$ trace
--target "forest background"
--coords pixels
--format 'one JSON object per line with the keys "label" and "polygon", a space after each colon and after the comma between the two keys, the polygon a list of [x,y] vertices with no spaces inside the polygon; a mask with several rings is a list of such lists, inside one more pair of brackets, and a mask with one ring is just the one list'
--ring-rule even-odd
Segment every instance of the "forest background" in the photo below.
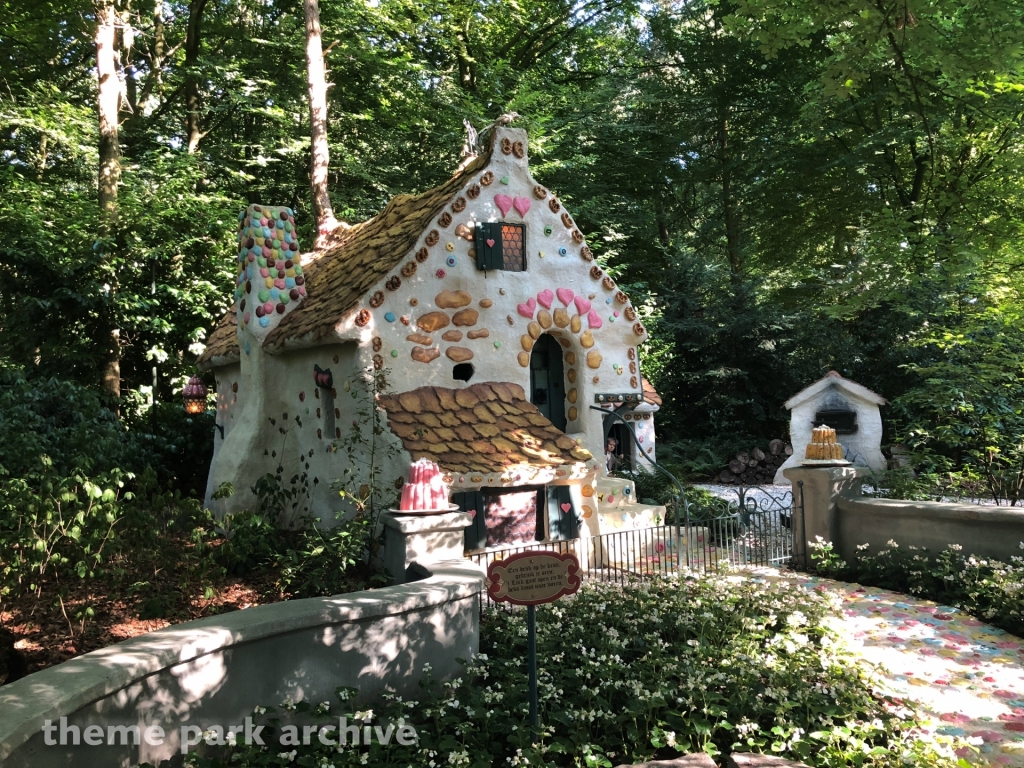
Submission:
{"label": "forest background", "polygon": [[[642,366],[667,403],[659,416],[660,456],[691,480],[715,474],[737,449],[787,435],[786,398],[832,369],[885,395],[886,444],[907,445],[921,469],[982,484],[997,482],[1016,499],[1024,482],[1024,329],[1022,322],[1024,3],[1010,0],[693,0],[671,3],[628,0],[320,0],[329,92],[330,191],[336,217],[353,223],[375,215],[395,194],[420,192],[445,180],[460,161],[465,118],[479,129],[510,110],[530,133],[533,174],[568,204],[602,264],[630,294],[651,331]],[[231,296],[236,216],[248,202],[293,206],[304,248],[316,238],[309,191],[310,135],[302,0],[5,0],[0,28],[0,295],[0,420],[6,437],[0,460],[7,481],[47,472],[156,469],[161,484],[201,496],[212,438],[211,418],[185,419],[178,393]]]}

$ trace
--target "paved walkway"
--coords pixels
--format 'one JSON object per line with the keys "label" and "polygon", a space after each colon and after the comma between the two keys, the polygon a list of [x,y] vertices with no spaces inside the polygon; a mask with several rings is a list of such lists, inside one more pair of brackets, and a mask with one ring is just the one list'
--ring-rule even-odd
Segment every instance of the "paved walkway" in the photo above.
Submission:
{"label": "paved walkway", "polygon": [[845,619],[840,626],[850,646],[885,670],[893,695],[918,703],[918,710],[931,717],[931,731],[982,740],[978,753],[963,751],[962,755],[979,766],[1024,766],[1024,640],[974,619],[960,610],[880,589],[802,576],[799,580],[807,589],[833,588],[843,595]]}

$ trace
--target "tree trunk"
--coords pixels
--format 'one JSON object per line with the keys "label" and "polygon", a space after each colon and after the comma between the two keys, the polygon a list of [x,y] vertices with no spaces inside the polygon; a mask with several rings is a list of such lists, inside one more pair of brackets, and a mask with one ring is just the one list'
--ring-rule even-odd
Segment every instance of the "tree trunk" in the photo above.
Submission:
{"label": "tree trunk", "polygon": [[740,225],[736,202],[733,198],[731,172],[731,162],[729,154],[729,140],[727,110],[723,109],[721,114],[719,128],[719,146],[722,180],[722,201],[724,217],[728,262],[732,273],[737,276],[742,270],[742,258],[740,242]]}
{"label": "tree trunk", "polygon": [[328,191],[329,149],[327,130],[328,109],[326,72],[322,46],[318,0],[304,0],[306,37],[306,54],[310,117],[311,157],[311,194],[313,211],[320,240],[337,226]]}
{"label": "tree trunk", "polygon": [[[116,240],[118,212],[118,187],[121,174],[119,132],[120,83],[117,74],[115,43],[116,35],[116,10],[112,0],[99,0],[96,5],[96,66],[98,79],[99,151],[98,200],[100,211],[100,235],[105,244],[105,258],[109,259],[109,252]],[[117,287],[112,276],[107,294],[102,305],[100,326],[101,342],[106,345],[102,382],[104,389],[117,399],[120,394],[120,339],[114,312]]]}
{"label": "tree trunk", "polygon": [[655,210],[659,244],[668,249],[671,243],[670,233],[666,218],[666,214],[664,202],[659,196],[655,201]]}
{"label": "tree trunk", "polygon": [[201,42],[202,26],[202,17],[208,0],[192,0],[189,4],[189,13],[186,33],[184,66],[185,78],[184,86],[186,105],[186,119],[187,149],[190,154],[195,153],[202,136],[200,118],[201,103],[200,97],[199,74],[197,70]]}

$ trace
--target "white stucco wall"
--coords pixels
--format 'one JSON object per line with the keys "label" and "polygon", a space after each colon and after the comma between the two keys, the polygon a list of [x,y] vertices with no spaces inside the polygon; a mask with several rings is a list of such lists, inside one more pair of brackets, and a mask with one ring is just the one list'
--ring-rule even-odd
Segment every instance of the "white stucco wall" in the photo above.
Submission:
{"label": "white stucco wall", "polygon": [[[451,204],[444,209],[453,217],[447,227],[435,222],[387,278],[371,289],[359,307],[370,311],[370,321],[360,329],[351,317],[337,332],[342,338],[358,338],[361,363],[387,368],[389,390],[400,392],[426,385],[460,388],[481,381],[509,381],[530,391],[529,354],[531,321],[535,333],[540,330],[542,310],[552,318],[547,332],[554,334],[564,348],[567,433],[583,433],[585,446],[597,456],[603,456],[601,414],[588,409],[597,393],[641,393],[638,347],[647,337],[626,298],[610,278],[583,256],[585,243],[574,241],[575,221],[563,222],[564,206],[552,211],[554,193],[540,188],[545,197],[540,200],[526,161],[496,148],[491,164],[452,199],[462,211],[454,214]],[[475,243],[454,233],[460,224],[472,229],[476,223],[497,221],[525,224],[527,271],[479,270],[470,252]],[[458,381],[451,376],[456,362],[465,355],[476,370],[470,383]],[[499,194],[530,203],[525,216],[513,208],[503,215],[495,200]],[[502,138],[526,143],[525,131],[505,128],[498,135],[499,148]],[[419,326],[441,315],[446,316],[448,324],[431,332]],[[584,309],[593,310],[601,327],[592,327]],[[426,351],[435,357],[427,363],[412,358]],[[416,333],[430,338],[430,345],[410,340]],[[427,259],[420,263],[414,254],[426,247]],[[378,291],[383,303],[374,308],[370,301]],[[416,266],[412,276],[402,276],[402,268]],[[387,284],[397,276],[401,284],[392,291]],[[481,190],[474,200],[467,191],[475,185]],[[435,245],[427,246],[432,231],[439,236]],[[494,177],[490,184],[481,183],[488,172]]]}
{"label": "white stucco wall", "polygon": [[[228,415],[224,441],[219,436],[207,488],[206,506],[221,514],[255,508],[257,500],[250,490],[259,478],[282,467],[282,478],[287,487],[294,476],[304,477],[310,494],[298,509],[290,510],[282,522],[289,525],[306,513],[329,525],[351,509],[333,485],[344,480],[353,492],[369,478],[370,450],[376,440],[375,462],[382,482],[390,487],[405,471],[406,460],[394,456],[399,442],[389,431],[374,437],[369,418],[371,397],[365,372],[359,369],[356,345],[352,342],[308,348],[270,357],[257,345],[250,345],[249,355],[243,354],[242,375],[238,390],[246,396],[239,398],[236,412],[218,412],[218,422]],[[314,364],[332,372],[335,385],[330,389],[315,385]],[[212,493],[224,482],[231,482],[235,492],[229,499],[213,500]],[[230,374],[222,369],[216,371],[218,381],[230,382]],[[353,438],[353,421],[357,423],[358,438]],[[259,363],[269,357],[269,364]]]}

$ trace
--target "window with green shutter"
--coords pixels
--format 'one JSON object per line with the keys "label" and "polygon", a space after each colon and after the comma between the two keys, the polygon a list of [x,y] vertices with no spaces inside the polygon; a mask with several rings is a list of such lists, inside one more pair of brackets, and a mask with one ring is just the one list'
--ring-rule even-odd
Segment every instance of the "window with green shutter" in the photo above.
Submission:
{"label": "window with green shutter", "polygon": [[476,225],[475,234],[476,259],[478,269],[485,270],[499,269],[509,271],[526,271],[525,232],[525,225],[502,222],[481,222]]}

